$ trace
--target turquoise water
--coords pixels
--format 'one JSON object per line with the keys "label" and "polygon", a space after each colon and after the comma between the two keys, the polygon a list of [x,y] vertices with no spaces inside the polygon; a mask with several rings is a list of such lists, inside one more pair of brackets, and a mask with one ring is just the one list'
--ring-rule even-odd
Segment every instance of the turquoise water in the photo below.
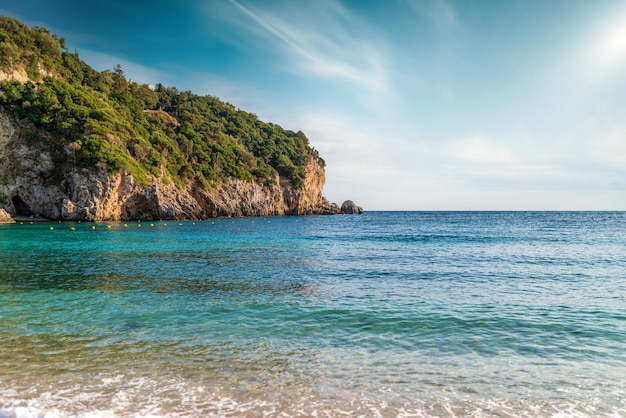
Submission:
{"label": "turquoise water", "polygon": [[626,212],[371,212],[358,216],[255,218],[176,222],[87,224],[28,223],[0,226],[0,417],[140,417],[277,416],[602,417],[626,416]]}

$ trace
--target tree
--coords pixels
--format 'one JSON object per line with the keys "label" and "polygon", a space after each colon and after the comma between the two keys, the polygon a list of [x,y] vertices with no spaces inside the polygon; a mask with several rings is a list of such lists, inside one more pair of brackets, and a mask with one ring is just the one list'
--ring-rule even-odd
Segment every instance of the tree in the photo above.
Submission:
{"label": "tree", "polygon": [[127,89],[127,83],[124,72],[120,64],[117,64],[114,68],[112,75],[114,84],[113,85],[113,92],[117,93],[121,93]]}

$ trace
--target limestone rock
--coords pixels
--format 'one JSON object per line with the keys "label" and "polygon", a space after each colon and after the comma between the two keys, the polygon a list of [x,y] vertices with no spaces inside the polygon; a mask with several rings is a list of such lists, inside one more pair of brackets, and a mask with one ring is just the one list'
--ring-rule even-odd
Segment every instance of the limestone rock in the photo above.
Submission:
{"label": "limestone rock", "polygon": [[324,197],[324,201],[321,207],[322,209],[320,213],[320,214],[325,215],[335,215],[340,214],[340,209],[336,203],[332,203],[330,202],[325,198]]}
{"label": "limestone rock", "polygon": [[356,205],[353,201],[349,200],[345,200],[347,201],[344,201],[341,207],[340,212],[343,214],[361,214],[364,212],[363,211],[362,207]]}
{"label": "limestone rock", "polygon": [[11,216],[3,209],[0,208],[0,224],[13,223],[15,222]]}
{"label": "limestone rock", "polygon": [[[122,170],[114,175],[108,175],[104,167],[88,170],[59,171],[53,162],[60,158],[37,146],[37,142],[26,141],[20,133],[28,122],[16,120],[14,116],[0,107],[0,208],[15,216],[31,216],[56,220],[79,221],[202,219],[223,216],[270,216],[293,215],[336,214],[341,212],[337,205],[329,202],[322,194],[325,178],[324,164],[318,156],[312,156],[305,167],[305,177],[301,189],[295,189],[289,182],[277,176],[273,185],[262,185],[232,178],[209,190],[196,183],[191,183],[181,189],[156,177],[150,185],[138,185],[131,174]],[[71,149],[67,148],[64,152],[71,156]],[[34,127],[28,125],[28,130],[32,132]]]}

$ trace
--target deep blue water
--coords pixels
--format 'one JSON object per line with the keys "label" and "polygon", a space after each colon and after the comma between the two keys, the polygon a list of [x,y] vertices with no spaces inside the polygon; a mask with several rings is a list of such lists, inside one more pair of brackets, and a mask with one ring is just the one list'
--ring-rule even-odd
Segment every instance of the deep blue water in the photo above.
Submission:
{"label": "deep blue water", "polygon": [[176,222],[87,224],[28,223],[0,226],[0,417],[253,416],[486,416],[491,417],[626,416],[626,212],[368,212],[361,216],[247,218]]}

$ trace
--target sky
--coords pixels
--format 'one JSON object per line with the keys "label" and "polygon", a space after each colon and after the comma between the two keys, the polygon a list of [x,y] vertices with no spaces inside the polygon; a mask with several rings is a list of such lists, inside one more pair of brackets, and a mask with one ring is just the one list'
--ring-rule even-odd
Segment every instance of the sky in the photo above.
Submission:
{"label": "sky", "polygon": [[202,95],[212,95],[287,129],[304,132],[326,162],[325,196],[339,204],[350,198],[367,210],[626,210],[626,0],[273,0],[0,0],[0,13],[47,29],[66,39],[68,48],[97,70],[111,69],[120,63],[127,76],[138,83],[160,83]]}

